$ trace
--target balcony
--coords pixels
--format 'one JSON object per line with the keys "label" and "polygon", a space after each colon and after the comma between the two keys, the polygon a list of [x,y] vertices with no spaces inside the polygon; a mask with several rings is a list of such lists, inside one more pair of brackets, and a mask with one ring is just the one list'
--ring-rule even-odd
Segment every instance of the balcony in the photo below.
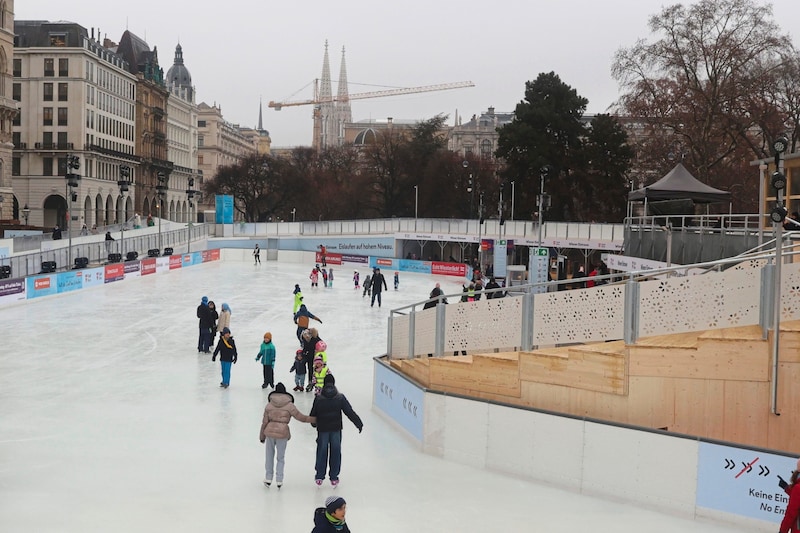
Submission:
{"label": "balcony", "polygon": [[141,157],[136,155],[127,153],[105,148],[99,145],[93,144],[87,144],[84,146],[84,150],[92,152],[100,153],[131,161],[137,162],[141,161]]}
{"label": "balcony", "polygon": [[39,150],[57,150],[70,151],[74,149],[74,143],[46,143],[38,142],[34,144],[34,149]]}
{"label": "balcony", "polygon": [[14,149],[17,150],[27,150],[27,143],[21,142],[14,144]]}
{"label": "balcony", "polygon": [[158,119],[162,119],[165,115],[165,111],[163,108],[155,106],[156,107],[152,107],[152,112],[154,116]]}

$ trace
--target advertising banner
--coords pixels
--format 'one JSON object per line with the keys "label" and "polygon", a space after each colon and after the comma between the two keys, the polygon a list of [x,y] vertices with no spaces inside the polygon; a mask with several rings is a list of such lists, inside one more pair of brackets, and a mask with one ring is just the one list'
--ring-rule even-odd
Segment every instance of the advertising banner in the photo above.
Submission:
{"label": "advertising banner", "polygon": [[492,251],[494,248],[494,239],[482,239],[480,245],[482,251]]}
{"label": "advertising banner", "polygon": [[422,443],[423,437],[424,409],[424,391],[420,389],[383,365],[375,363],[374,389],[373,393],[374,405],[403,428],[418,441]]}
{"label": "advertising banner", "polygon": [[427,261],[409,260],[401,259],[396,261],[399,263],[399,270],[403,271],[419,273],[430,274],[431,272],[431,262]]}
{"label": "advertising banner", "polygon": [[26,278],[27,296],[28,299],[57,294],[57,274],[50,274],[48,275],[33,276]]}
{"label": "advertising banner", "polygon": [[467,276],[467,264],[456,263],[438,262],[435,261],[431,263],[431,274],[438,275],[445,275],[463,277]]}
{"label": "advertising banner", "polygon": [[215,195],[215,223],[220,224],[232,224],[234,221],[234,200],[232,195]]}
{"label": "advertising banner", "polygon": [[102,286],[105,282],[105,271],[104,267],[97,267],[99,268],[86,269],[81,271],[83,276],[82,285],[84,289],[97,286]]}
{"label": "advertising banner", "polygon": [[13,302],[25,299],[25,279],[4,279],[0,281],[0,304]]}
{"label": "advertising banner", "polygon": [[507,266],[507,256],[508,250],[506,240],[499,240],[494,255],[494,276],[506,278]]}
{"label": "advertising banner", "polygon": [[[326,264],[337,265],[342,265],[342,255],[335,253],[326,253]],[[319,252],[315,252],[315,262],[321,265],[322,261],[322,254]]]}
{"label": "advertising banner", "polygon": [[752,518],[778,524],[782,519],[788,503],[788,495],[779,486],[779,476],[788,481],[797,461],[790,457],[714,444],[701,442],[699,452],[696,506]]}
{"label": "advertising banner", "polygon": [[104,266],[104,283],[108,283],[123,280],[125,276],[125,266],[121,263],[115,263],[113,264],[109,264]]}
{"label": "advertising banner", "polygon": [[370,257],[370,266],[373,268],[378,268],[391,269],[395,268],[395,260],[391,258],[384,258]]}
{"label": "advertising banner", "polygon": [[342,262],[354,263],[359,264],[369,264],[369,256],[364,256],[354,255],[342,254],[341,258]]}
{"label": "advertising banner", "polygon": [[83,271],[68,271],[68,272],[57,273],[57,292],[60,293],[68,292],[81,289],[83,288]]}
{"label": "advertising banner", "polygon": [[169,256],[169,270],[172,270],[177,269],[182,267],[182,256],[178,256],[172,255],[174,256]]}
{"label": "advertising banner", "polygon": [[220,260],[220,249],[216,248],[218,249],[214,249],[210,250],[210,260],[215,261]]}
{"label": "advertising banner", "polygon": [[140,265],[140,261],[133,261],[124,263],[124,268],[125,278],[134,277],[139,277],[141,274]]}
{"label": "advertising banner", "polygon": [[156,258],[148,258],[140,261],[141,266],[140,269],[140,273],[143,277],[145,275],[156,274]]}
{"label": "advertising banner", "polygon": [[156,258],[156,273],[162,273],[170,271],[170,256],[166,257],[162,256]]}

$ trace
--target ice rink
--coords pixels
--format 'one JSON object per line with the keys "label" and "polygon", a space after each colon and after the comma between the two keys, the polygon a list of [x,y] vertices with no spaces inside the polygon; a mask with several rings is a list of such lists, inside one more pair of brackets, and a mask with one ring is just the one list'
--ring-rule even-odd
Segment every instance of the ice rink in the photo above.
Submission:
{"label": "ice rink", "polygon": [[[266,263],[259,267],[248,264],[216,262],[0,309],[5,339],[0,364],[0,531],[16,532],[310,532],[314,509],[334,492],[327,480],[321,489],[314,484],[315,428],[292,420],[284,488],[264,488],[264,448],[257,439],[268,390],[261,390],[261,364],[254,361],[264,332],[271,331],[277,350],[276,379],[293,388],[290,367],[298,344],[292,319],[293,286],[301,283],[308,309],[323,320],[319,334],[328,344],[329,364],[339,387],[365,422],[362,435],[345,419],[341,484],[336,490],[348,503],[347,522],[354,533],[527,531],[546,532],[605,531],[617,533],[728,532],[732,527],[676,517],[444,461],[418,452],[413,443],[371,409],[373,357],[385,352],[389,309],[425,299],[437,280],[448,294],[461,290],[456,278],[401,274],[400,291],[391,289],[391,272],[385,272],[389,286],[381,308],[373,307],[353,288],[351,267],[335,267],[335,287],[310,289],[307,265]],[[230,389],[220,389],[220,366],[198,352],[195,310],[203,295],[232,309],[231,329],[239,351],[239,362],[233,366]],[[312,393],[293,393],[299,410],[309,413]]]}

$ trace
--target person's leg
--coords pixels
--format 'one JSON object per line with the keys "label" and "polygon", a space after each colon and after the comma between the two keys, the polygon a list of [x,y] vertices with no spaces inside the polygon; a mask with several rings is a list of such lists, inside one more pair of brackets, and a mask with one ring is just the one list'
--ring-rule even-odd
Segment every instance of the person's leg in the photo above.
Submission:
{"label": "person's leg", "polygon": [[263,365],[265,366],[264,371],[265,369],[265,383],[274,388],[274,370],[272,366],[268,365]]}
{"label": "person's leg", "polygon": [[[274,467],[275,450],[276,444],[276,440],[270,437],[266,437],[266,441],[265,472],[265,481],[269,482],[273,479]],[[282,479],[282,476],[278,479]]]}
{"label": "person's leg", "polygon": [[330,432],[330,457],[329,461],[330,465],[329,472],[329,477],[331,481],[338,481],[341,467],[341,445],[342,431]]}
{"label": "person's leg", "polygon": [[269,382],[268,375],[268,368],[271,368],[267,365],[262,365],[263,369],[263,379],[262,388],[265,388]]}
{"label": "person's leg", "polygon": [[371,306],[374,306],[375,301],[376,297],[379,293],[373,291],[372,293],[371,302]]}
{"label": "person's leg", "polygon": [[199,327],[198,334],[198,352],[202,352],[203,350],[202,345],[203,347],[203,328]]}
{"label": "person's leg", "polygon": [[313,367],[313,361],[309,360],[308,362],[307,360],[307,368],[308,384],[311,385],[315,382],[315,379],[313,375],[314,368]]}
{"label": "person's leg", "polygon": [[325,472],[327,464],[329,444],[331,433],[329,432],[318,432],[317,440],[316,461],[315,468],[316,472],[315,479],[322,480],[325,478]]}
{"label": "person's leg", "polygon": [[285,454],[287,443],[287,439],[279,439],[275,441],[277,450],[276,471],[276,482],[282,483],[284,478]]}
{"label": "person's leg", "polygon": [[377,298],[379,307],[381,307],[382,302],[381,298],[382,292],[378,292],[377,294]]}
{"label": "person's leg", "polygon": [[222,371],[223,385],[228,386],[230,382],[230,375],[232,362],[222,362]]}

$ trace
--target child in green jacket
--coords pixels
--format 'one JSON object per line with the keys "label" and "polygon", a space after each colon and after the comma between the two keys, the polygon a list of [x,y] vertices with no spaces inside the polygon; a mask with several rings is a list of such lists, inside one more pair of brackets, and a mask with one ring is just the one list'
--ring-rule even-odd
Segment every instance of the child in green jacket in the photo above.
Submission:
{"label": "child in green jacket", "polygon": [[259,361],[260,358],[263,368],[263,379],[262,390],[270,386],[274,388],[274,370],[276,355],[276,351],[273,343],[272,342],[272,336],[270,332],[266,332],[264,335],[260,350],[255,360]]}

